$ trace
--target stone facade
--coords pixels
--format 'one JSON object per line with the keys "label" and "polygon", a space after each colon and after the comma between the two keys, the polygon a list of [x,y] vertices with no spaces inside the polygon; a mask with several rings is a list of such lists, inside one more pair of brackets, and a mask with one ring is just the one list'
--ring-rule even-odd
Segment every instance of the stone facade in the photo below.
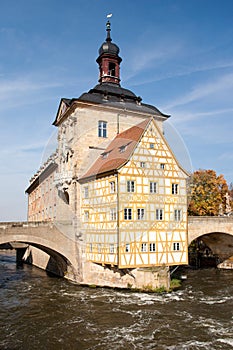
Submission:
{"label": "stone facade", "polygon": [[[97,61],[100,69],[100,84],[78,98],[61,100],[54,124],[58,129],[57,152],[31,180],[27,193],[29,198],[28,205],[28,221],[53,221],[66,236],[70,228],[74,234],[76,242],[79,268],[82,272],[82,283],[118,287],[132,286],[135,288],[169,286],[168,266],[187,263],[187,221],[186,180],[188,175],[180,166],[163,136],[163,123],[169,116],[162,113],[155,107],[144,103],[132,92],[120,86],[120,65],[119,48],[111,42],[110,31],[110,23],[107,22],[107,37],[100,49]],[[130,182],[134,191],[127,191]]]}

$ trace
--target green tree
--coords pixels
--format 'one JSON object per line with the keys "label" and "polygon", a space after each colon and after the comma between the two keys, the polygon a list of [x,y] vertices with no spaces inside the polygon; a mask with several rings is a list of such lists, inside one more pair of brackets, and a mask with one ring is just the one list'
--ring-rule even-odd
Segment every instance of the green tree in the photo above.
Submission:
{"label": "green tree", "polygon": [[229,193],[228,185],[222,174],[218,176],[214,170],[199,170],[194,172],[190,180],[190,201],[188,209],[188,214],[196,216],[205,216],[203,215],[211,216],[215,216],[220,214],[224,214],[226,206],[226,193],[230,194]]}

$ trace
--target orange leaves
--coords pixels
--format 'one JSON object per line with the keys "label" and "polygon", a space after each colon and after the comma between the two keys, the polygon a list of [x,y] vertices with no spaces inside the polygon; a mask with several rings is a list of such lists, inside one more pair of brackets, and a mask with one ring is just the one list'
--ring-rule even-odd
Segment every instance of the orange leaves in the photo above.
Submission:
{"label": "orange leaves", "polygon": [[226,207],[226,193],[229,193],[228,185],[222,174],[218,176],[214,170],[199,170],[194,172],[191,178],[190,183],[190,202],[188,210],[188,215],[205,216],[203,215],[212,216],[221,215],[225,213]]}

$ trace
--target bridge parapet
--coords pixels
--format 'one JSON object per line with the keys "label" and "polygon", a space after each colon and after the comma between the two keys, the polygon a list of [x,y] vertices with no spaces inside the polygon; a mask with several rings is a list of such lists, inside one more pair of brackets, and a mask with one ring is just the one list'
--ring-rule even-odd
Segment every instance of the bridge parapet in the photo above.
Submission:
{"label": "bridge parapet", "polygon": [[195,239],[201,236],[211,233],[223,233],[231,235],[233,235],[233,217],[231,216],[189,216],[188,219],[188,240],[189,244]]}

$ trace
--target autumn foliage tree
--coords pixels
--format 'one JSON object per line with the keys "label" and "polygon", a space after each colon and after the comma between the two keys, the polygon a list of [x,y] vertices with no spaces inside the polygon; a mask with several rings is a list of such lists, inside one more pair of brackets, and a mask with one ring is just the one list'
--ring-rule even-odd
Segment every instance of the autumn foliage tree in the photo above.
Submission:
{"label": "autumn foliage tree", "polygon": [[199,170],[194,172],[190,180],[190,200],[188,210],[188,215],[201,216],[216,216],[220,214],[224,214],[226,209],[226,193],[230,194],[227,183],[222,174],[218,176],[214,170]]}

